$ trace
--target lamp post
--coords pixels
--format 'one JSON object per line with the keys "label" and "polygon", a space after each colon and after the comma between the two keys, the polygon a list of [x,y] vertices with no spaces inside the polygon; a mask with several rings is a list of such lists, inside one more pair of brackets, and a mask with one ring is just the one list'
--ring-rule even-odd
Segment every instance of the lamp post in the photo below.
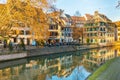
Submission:
{"label": "lamp post", "polygon": [[84,30],[82,26],[82,45],[83,43],[83,37],[84,33],[83,35]]}

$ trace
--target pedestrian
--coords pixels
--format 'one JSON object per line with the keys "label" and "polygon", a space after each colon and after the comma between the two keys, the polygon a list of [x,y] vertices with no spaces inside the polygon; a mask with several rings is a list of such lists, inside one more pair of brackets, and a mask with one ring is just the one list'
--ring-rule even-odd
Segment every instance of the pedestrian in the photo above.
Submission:
{"label": "pedestrian", "polygon": [[10,39],[9,46],[9,50],[12,51],[13,51],[13,44]]}
{"label": "pedestrian", "polygon": [[7,46],[7,40],[5,39],[3,43],[4,44],[4,48],[8,47]]}
{"label": "pedestrian", "polygon": [[21,46],[25,52],[25,50],[26,50],[23,38],[21,41]]}

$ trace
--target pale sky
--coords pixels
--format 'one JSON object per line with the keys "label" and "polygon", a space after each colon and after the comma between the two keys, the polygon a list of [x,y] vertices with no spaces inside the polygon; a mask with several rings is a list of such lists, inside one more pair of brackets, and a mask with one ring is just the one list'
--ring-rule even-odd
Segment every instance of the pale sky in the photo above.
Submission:
{"label": "pale sky", "polygon": [[5,0],[0,0],[0,3],[5,3],[7,1]]}
{"label": "pale sky", "polygon": [[[100,13],[104,14],[113,21],[115,21],[120,20],[120,8],[118,9],[116,8],[117,2],[120,0],[56,0],[56,3],[55,4],[57,8],[62,9],[63,9],[65,13],[72,15],[74,15],[76,11],[79,11],[80,12],[82,16],[87,13],[92,14],[94,14],[94,11],[98,10]],[[5,3],[6,0],[0,0],[0,3]]]}
{"label": "pale sky", "polygon": [[57,0],[56,4],[55,4],[57,8],[62,9],[63,9],[65,13],[72,15],[74,15],[76,11],[79,11],[81,13],[82,17],[85,13],[94,14],[94,11],[98,10],[100,13],[104,14],[113,21],[115,21],[120,20],[120,8],[118,9],[116,8],[117,4],[117,2],[120,0]]}

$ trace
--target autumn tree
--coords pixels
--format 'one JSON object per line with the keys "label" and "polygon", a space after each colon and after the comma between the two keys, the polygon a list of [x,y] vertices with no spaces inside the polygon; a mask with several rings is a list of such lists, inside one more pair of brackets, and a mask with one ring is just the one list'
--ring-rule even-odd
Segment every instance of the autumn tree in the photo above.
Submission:
{"label": "autumn tree", "polygon": [[73,34],[71,35],[73,35],[73,39],[81,43],[83,43],[83,27],[77,27],[75,26],[71,29],[73,30]]}
{"label": "autumn tree", "polygon": [[[20,27],[20,24],[23,23],[24,25],[24,27],[30,27],[31,29],[31,33],[35,34],[34,35],[34,38],[38,40],[40,40],[47,39],[49,34],[48,31],[48,25],[47,21],[48,17],[47,16],[44,12],[46,10],[49,8],[50,8],[51,4],[50,2],[52,1],[53,3],[53,0],[48,0],[50,1],[46,0],[8,0],[6,5],[5,7],[7,10],[5,15],[4,13],[5,17],[4,15],[3,19],[1,18],[2,23],[1,23],[2,25],[0,26],[7,25],[5,26],[10,26],[10,28],[14,26],[16,26]],[[7,29],[6,31],[8,32]],[[4,21],[6,22],[3,22]],[[8,27],[7,28],[8,30]]]}
{"label": "autumn tree", "polygon": [[6,36],[6,35],[9,31],[11,26],[8,13],[7,12],[7,6],[3,4],[0,4],[0,34],[2,37]]}

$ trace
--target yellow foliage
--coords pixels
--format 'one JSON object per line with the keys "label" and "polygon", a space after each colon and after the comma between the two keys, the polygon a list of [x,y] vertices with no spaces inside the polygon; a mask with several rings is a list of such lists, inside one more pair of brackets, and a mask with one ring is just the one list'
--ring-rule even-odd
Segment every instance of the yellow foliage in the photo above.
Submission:
{"label": "yellow foliage", "polygon": [[[5,4],[5,7],[1,7],[0,5],[0,11],[1,12],[1,11],[3,11],[3,13],[2,14],[0,13],[0,19],[1,19],[0,22],[0,30],[2,29],[1,26],[4,27],[2,26],[6,27],[5,26],[7,27],[10,26],[15,27],[13,26],[17,27],[15,26],[22,27],[18,24],[21,23],[19,24],[23,23],[25,28],[27,26],[29,26],[31,28],[31,32],[34,32],[36,40],[37,39],[45,39],[45,34],[46,36],[46,40],[48,35],[49,35],[48,30],[47,16],[46,15],[43,11],[42,8],[48,8],[49,4],[50,3],[46,0],[7,0],[7,4]],[[5,8],[7,9],[5,11],[1,10],[1,8]],[[4,29],[8,30],[6,28]],[[42,34],[45,33],[44,35]],[[6,34],[7,36],[7,33]]]}

